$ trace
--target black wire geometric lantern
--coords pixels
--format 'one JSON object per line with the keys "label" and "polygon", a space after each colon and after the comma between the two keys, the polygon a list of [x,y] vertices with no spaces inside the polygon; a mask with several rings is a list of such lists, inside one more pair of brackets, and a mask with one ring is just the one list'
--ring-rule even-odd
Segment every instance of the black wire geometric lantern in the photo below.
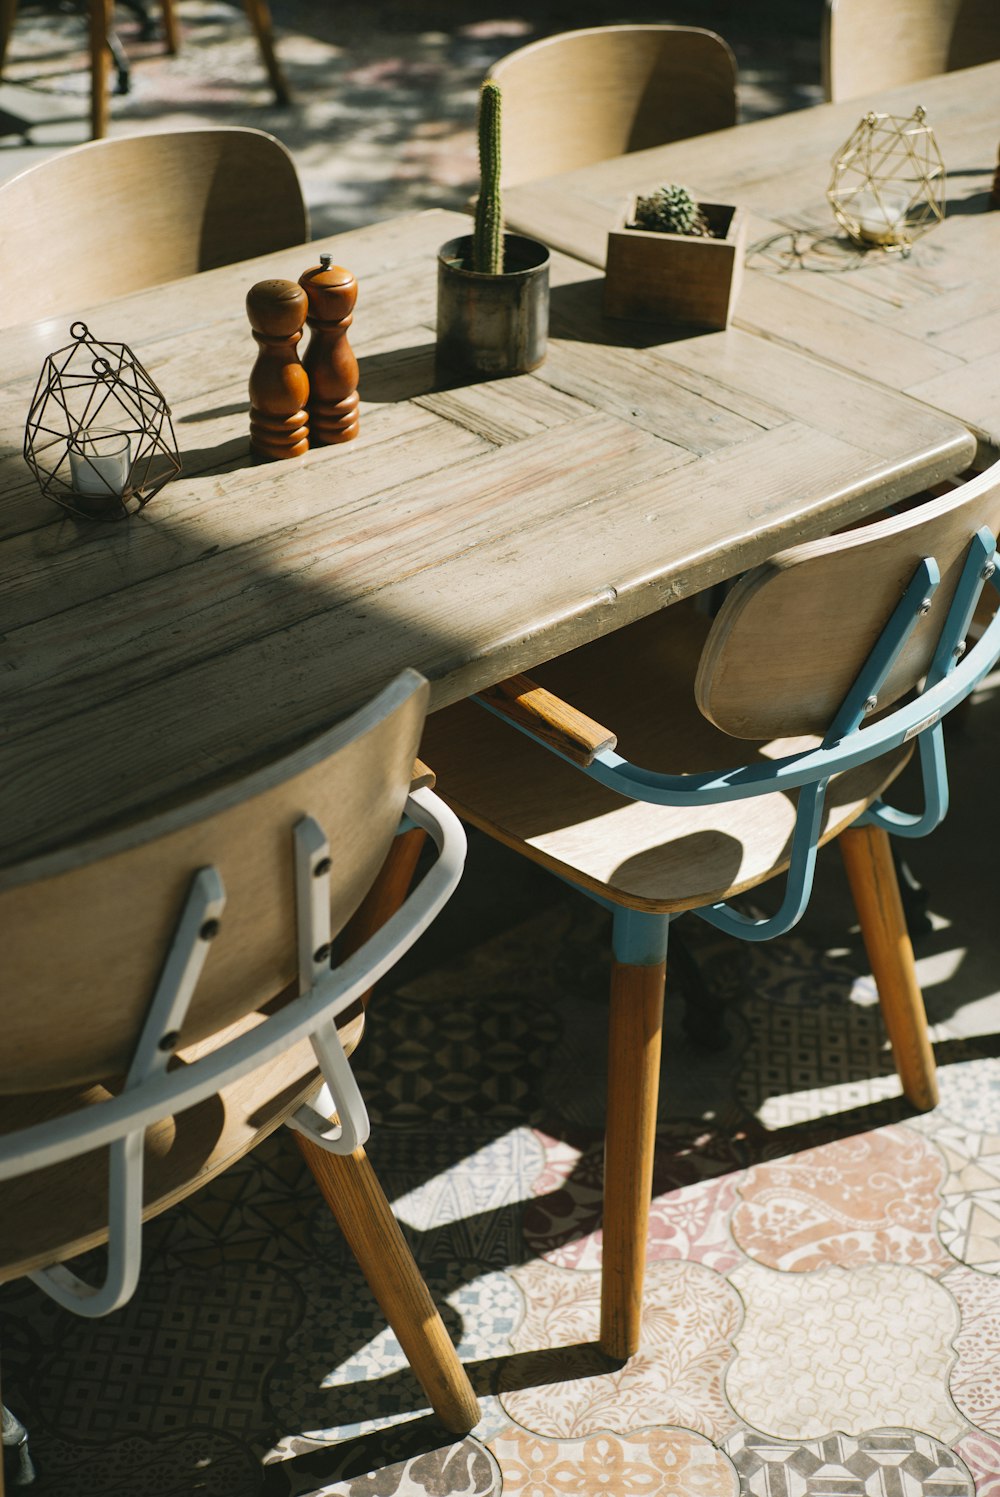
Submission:
{"label": "black wire geometric lantern", "polygon": [[83,322],[75,322],[69,330],[74,342],[48,356],[39,377],[26,423],[24,455],[46,497],[82,518],[106,520],[123,517],[142,508],[163,485],[181,471],[169,410],[161,391],[126,344],[96,342]]}

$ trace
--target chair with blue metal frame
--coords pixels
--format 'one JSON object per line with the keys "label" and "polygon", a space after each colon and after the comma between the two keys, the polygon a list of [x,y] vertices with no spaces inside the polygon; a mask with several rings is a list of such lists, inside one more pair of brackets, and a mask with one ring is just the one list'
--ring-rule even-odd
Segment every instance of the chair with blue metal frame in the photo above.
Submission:
{"label": "chair with blue metal frame", "polygon": [[[887,834],[923,836],[945,815],[947,792],[941,718],[968,694],[1000,653],[1000,614],[963,655],[976,602],[996,568],[994,539],[1000,522],[1000,466],[922,507],[786,551],[738,580],[714,621],[684,604],[643,620],[430,718],[421,751],[436,768],[438,792],[471,824],[537,862],[613,912],[614,965],[611,988],[605,1162],[601,1347],[618,1359],[638,1350],[656,1112],[667,943],[671,920],[688,910],[722,930],[753,942],[781,934],[796,924],[810,896],[817,847],[838,836],[903,1090],[913,1107],[928,1110],[937,1100],[935,1065]],[[918,816],[891,809],[881,798],[918,744],[926,807]],[[787,887],[774,915],[754,918],[732,906],[730,899],[784,873]]]}
{"label": "chair with blue metal frame", "polygon": [[[276,762],[154,818],[0,871],[0,971],[4,1040],[0,1053],[0,1283],[26,1274],[60,1305],[86,1317],[105,1315],[125,1303],[137,1286],[142,1222],[203,1186],[287,1122],[439,1419],[451,1430],[464,1433],[479,1419],[476,1397],[364,1151],[369,1120],[348,1060],[363,1030],[362,997],[427,928],[459,882],[466,846],[461,824],[430,790],[431,774],[411,775],[428,700],[427,682],[407,670],[351,718]],[[395,837],[416,828],[434,838],[439,857],[391,920],[331,966],[331,944],[360,917]],[[104,1282],[86,1284],[65,1261],[103,1242],[109,1244]]]}

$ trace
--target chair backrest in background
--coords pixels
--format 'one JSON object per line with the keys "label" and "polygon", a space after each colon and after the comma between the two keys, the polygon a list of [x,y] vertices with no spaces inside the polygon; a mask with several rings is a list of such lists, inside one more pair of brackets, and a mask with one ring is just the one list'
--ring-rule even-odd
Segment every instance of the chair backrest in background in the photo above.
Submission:
{"label": "chair backrest in background", "polygon": [[695,689],[700,710],[719,728],[740,738],[757,739],[825,732],[923,558],[933,556],[941,572],[941,584],[878,696],[884,708],[913,688],[928,668],[975,531],[986,525],[996,537],[1000,524],[1000,467],[999,463],[976,478],[931,501],[869,525],[789,549],[739,579],[715,620],[701,659]]}
{"label": "chair backrest in background", "polygon": [[499,60],[488,73],[502,88],[502,181],[505,186],[583,167],[608,158],[733,125],[737,118],[735,57],[723,39],[707,29],[669,25],[613,25],[563,33],[528,44]]}
{"label": "chair backrest in background", "polygon": [[0,872],[0,991],[3,995],[3,1043],[0,1047],[0,1093],[23,1093],[120,1075],[126,1072],[194,873],[209,864],[218,868],[227,893],[226,907],[182,1030],[180,1047],[199,1042],[261,1008],[297,979],[293,827],[306,814],[315,818],[331,843],[331,930],[336,935],[359,904],[383,863],[408,795],[426,707],[428,687],[417,674],[407,670],[355,715],[279,761],[150,821]]}
{"label": "chair backrest in background", "polygon": [[0,326],[62,314],[75,315],[88,305],[201,271],[302,243],[308,238],[308,218],[295,165],[286,148],[272,136],[254,129],[223,127],[126,136],[95,141],[55,155],[0,184]]}
{"label": "chair backrest in background", "polygon": [[826,98],[832,101],[854,98],[1000,58],[1000,3],[996,0],[825,0],[821,45],[822,80]]}

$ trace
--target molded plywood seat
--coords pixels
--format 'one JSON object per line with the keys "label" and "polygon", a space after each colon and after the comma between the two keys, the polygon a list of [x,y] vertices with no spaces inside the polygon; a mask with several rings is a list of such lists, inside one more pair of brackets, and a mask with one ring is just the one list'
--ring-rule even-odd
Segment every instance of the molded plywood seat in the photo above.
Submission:
{"label": "molded plywood seat", "polygon": [[826,99],[834,101],[859,97],[1000,58],[1000,9],[995,0],[860,0],[825,0],[821,48],[822,76]]}
{"label": "molded plywood seat", "polygon": [[[295,165],[283,144],[264,132],[235,126],[119,137],[82,145],[49,158],[0,184],[0,294],[0,328],[27,319],[78,313],[82,307],[136,290],[307,241],[308,218]],[[66,238],[65,225],[73,224],[71,242]]]}
{"label": "molded plywood seat", "polygon": [[507,186],[583,167],[612,157],[731,126],[737,121],[737,67],[731,50],[721,37],[703,28],[665,25],[611,25],[562,33],[528,44],[497,61],[488,74],[503,87],[502,184]]}
{"label": "molded plywood seat", "polygon": [[[458,882],[465,851],[460,825],[428,788],[411,789],[413,764],[426,706],[427,684],[406,671],[367,707],[277,763],[149,821],[0,872],[0,986],[5,1024],[0,1070],[0,1282],[26,1274],[64,1307],[86,1316],[107,1314],[131,1297],[139,1272],[141,1221],[187,1197],[287,1122],[438,1416],[452,1430],[465,1432],[478,1420],[478,1405],[438,1313],[364,1152],[369,1122],[347,1058],[362,1034],[364,994],[428,926]],[[439,858],[390,923],[366,940],[370,892],[377,887],[404,812],[437,842]],[[66,1267],[67,1258],[107,1241],[104,1283],[87,1285]],[[342,957],[331,967],[331,944],[340,935]]]}
{"label": "molded plywood seat", "polygon": [[[889,831],[915,837],[933,829],[947,808],[941,717],[966,696],[1000,653],[1000,618],[994,615],[972,648],[974,614],[983,588],[996,573],[994,538],[1000,525],[1000,467],[910,511],[785,552],[738,580],[713,622],[679,604],[537,669],[534,678],[515,677],[429,719],[422,752],[437,771],[439,792],[468,822],[554,872],[614,912],[604,1193],[601,1346],[609,1355],[624,1359],[637,1350],[657,1104],[660,1041],[669,921],[684,909],[743,939],[765,939],[791,929],[809,900],[817,846],[838,837],[904,1094],[915,1108],[930,1108],[937,1100],[934,1060],[888,839]],[[918,743],[927,804],[920,814],[897,812],[881,799]],[[778,876],[786,883],[775,914],[752,917],[727,901]]]}

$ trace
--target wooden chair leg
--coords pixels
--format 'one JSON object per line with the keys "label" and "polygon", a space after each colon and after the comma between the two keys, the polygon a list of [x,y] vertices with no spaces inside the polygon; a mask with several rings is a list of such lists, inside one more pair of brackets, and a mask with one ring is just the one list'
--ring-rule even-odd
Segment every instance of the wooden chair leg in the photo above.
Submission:
{"label": "wooden chair leg", "polygon": [[935,1062],[928,1032],[925,1007],[917,979],[913,951],[906,924],[889,837],[880,827],[854,826],[841,833],[839,842],[867,953],[878,990],[881,1009],[905,1096],[920,1111],[930,1110],[939,1102]]}
{"label": "wooden chair leg", "polygon": [[[421,828],[414,828],[395,837],[382,868],[362,903],[343,929],[338,946],[338,960],[344,960],[356,951],[394,915],[407,896],[427,834]],[[374,989],[369,989],[360,1000],[366,1008]]]}
{"label": "wooden chair leg", "polygon": [[479,1404],[463,1367],[363,1148],[346,1157],[326,1152],[304,1136],[296,1133],[296,1141],[427,1397],[439,1420],[453,1433],[465,1434],[480,1420]]}
{"label": "wooden chair leg", "polygon": [[90,106],[91,134],[93,139],[103,138],[107,133],[109,113],[108,91],[108,74],[110,61],[108,39],[112,24],[113,0],[90,0],[89,14],[90,34],[91,102]]}
{"label": "wooden chair leg", "polygon": [[632,965],[616,962],[612,973],[609,1042],[607,1114],[604,1178],[602,1288],[600,1345],[604,1353],[624,1360],[638,1350],[655,1138],[666,964]]}
{"label": "wooden chair leg", "polygon": [[7,49],[15,21],[17,9],[17,0],[0,0],[0,74],[2,74]]}
{"label": "wooden chair leg", "polygon": [[179,48],[179,31],[175,8],[174,0],[162,0],[162,16],[165,50],[170,55],[175,55]]}
{"label": "wooden chair leg", "polygon": [[269,7],[265,0],[244,0],[245,10],[257,39],[262,59],[278,105],[288,105],[291,101],[290,89],[276,54],[274,46],[272,21]]}

